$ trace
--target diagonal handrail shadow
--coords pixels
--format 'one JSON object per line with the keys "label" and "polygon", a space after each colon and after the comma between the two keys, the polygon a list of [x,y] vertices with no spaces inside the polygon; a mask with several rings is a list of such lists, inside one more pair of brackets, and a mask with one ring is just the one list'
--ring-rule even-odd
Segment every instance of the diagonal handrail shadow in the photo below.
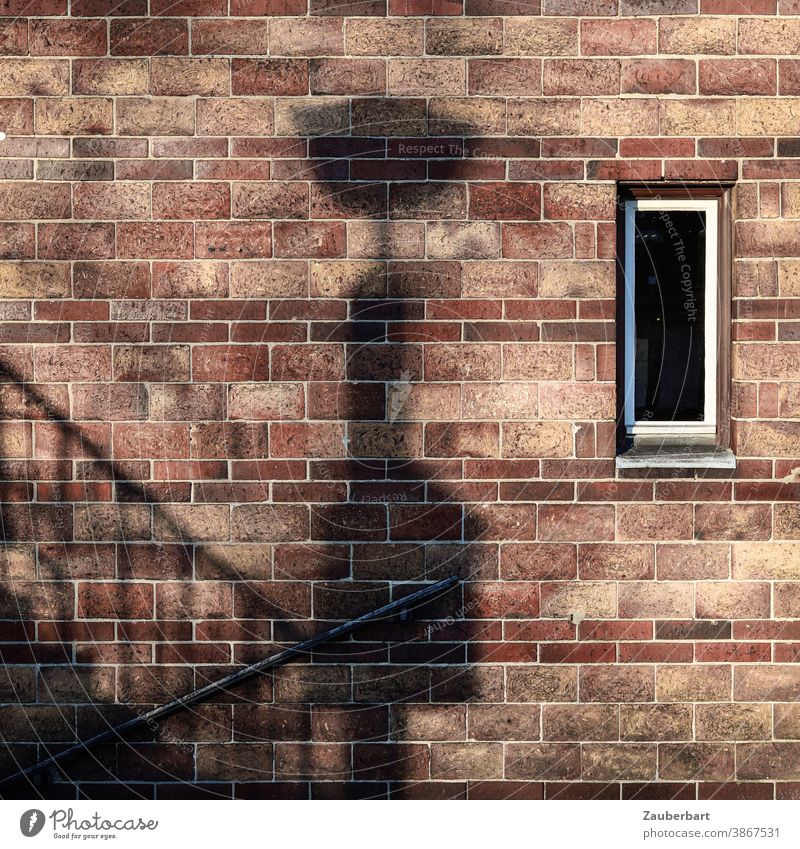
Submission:
{"label": "diagonal handrail shadow", "polygon": [[[384,349],[411,349],[421,341],[428,341],[419,307],[425,296],[425,277],[433,281],[440,272],[436,264],[423,259],[418,262],[417,290],[412,298],[400,291],[391,298],[391,288],[376,289],[372,280],[360,281],[349,294],[347,317],[326,327],[327,338],[345,342],[348,347],[348,373],[343,376],[345,395],[342,408],[336,411],[337,420],[364,426],[361,434],[381,421],[386,435],[404,430],[403,392],[413,396],[413,388],[423,377],[407,373],[402,356],[374,381],[361,380],[358,375],[366,360]],[[399,504],[417,505],[421,508],[408,521],[424,528],[425,543],[411,545],[439,549],[433,555],[423,554],[421,572],[401,565],[408,553],[391,555],[401,567],[402,592],[410,592],[416,580],[432,580],[455,568],[466,579],[479,575],[486,565],[470,555],[470,541],[480,540],[486,530],[478,511],[469,516],[468,502],[459,500],[458,488],[430,477],[433,463],[402,455],[381,457],[348,457],[332,475],[347,482],[351,495],[347,502],[388,499]],[[450,701],[467,701],[480,693],[480,686],[472,683],[464,641],[457,636],[439,647],[423,640],[409,643],[403,627],[389,624],[374,628],[373,645],[355,646],[342,656],[341,649],[311,659],[326,664],[338,661],[354,663],[398,655],[406,666],[443,664],[436,676],[439,691]],[[124,463],[115,460],[76,423],[64,418],[63,412],[7,364],[1,376],[22,388],[28,408],[33,405],[42,417],[57,423],[65,443],[80,443],[83,452],[103,466],[114,488],[114,503],[147,503],[176,537],[193,546],[192,536],[162,505],[166,498],[159,485],[131,479]],[[352,777],[364,781],[345,782],[342,792],[349,797],[379,794],[385,776],[413,793],[414,772],[405,770],[401,757],[400,762],[365,766]],[[465,160],[466,144],[450,135],[445,140],[455,155],[436,164],[436,188],[446,192],[447,180],[456,179]],[[374,259],[383,266],[384,281],[392,279],[389,267],[396,255],[387,207],[385,218],[379,218],[376,243],[380,246]],[[357,569],[366,579],[392,582],[399,578],[380,556],[369,550]],[[280,645],[308,637],[309,622],[276,619],[274,639]],[[308,169],[314,184],[324,187],[328,183],[341,184],[342,172],[327,161],[309,159]],[[334,507],[331,512],[329,541],[337,542],[343,534],[350,545],[360,530],[341,523]],[[411,678],[412,684],[400,697],[411,701],[432,686],[431,678]],[[459,607],[450,600],[428,610],[427,617],[438,620],[466,603],[462,595]],[[296,773],[301,780],[311,781],[318,776],[316,763],[300,758]],[[382,685],[362,679],[363,688],[392,701],[392,681]],[[107,766],[98,758],[94,777],[114,776],[114,766]],[[5,537],[12,540],[22,534],[5,518]],[[396,176],[379,181],[385,186],[415,183]],[[381,410],[375,415],[374,387],[382,387]],[[316,467],[322,481],[334,463],[319,462]],[[378,138],[377,147],[387,151],[396,136]],[[344,198],[337,211],[345,217],[354,214]],[[361,158],[351,154],[337,160],[350,166]],[[114,706],[109,715],[118,717],[130,710]],[[315,702],[313,684],[306,688],[309,702]],[[427,175],[430,163],[424,157],[419,161]],[[380,664],[373,664],[368,674],[379,674]],[[389,651],[374,646],[389,641]],[[309,136],[308,145],[324,147]],[[455,663],[456,672],[447,672],[447,665]],[[425,631],[416,627],[417,637],[425,637]],[[429,202],[437,205],[435,188]],[[363,710],[363,704],[354,703],[353,710]],[[438,142],[437,137],[426,137],[427,142]],[[333,208],[338,207],[334,189]],[[310,545],[326,544],[318,539]]]}

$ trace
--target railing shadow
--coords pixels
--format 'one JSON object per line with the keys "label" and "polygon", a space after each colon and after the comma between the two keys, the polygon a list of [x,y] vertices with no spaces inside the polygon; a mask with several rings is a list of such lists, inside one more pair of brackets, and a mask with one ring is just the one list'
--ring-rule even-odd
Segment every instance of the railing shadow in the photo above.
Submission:
{"label": "railing shadow", "polygon": [[[492,485],[462,483],[464,457],[483,456],[460,433],[458,400],[426,397],[425,348],[453,341],[462,315],[426,315],[425,299],[461,297],[456,260],[430,260],[406,242],[433,220],[448,221],[454,181],[462,177],[470,157],[461,138],[425,138],[433,151],[447,144],[448,157],[390,158],[398,136],[308,138],[309,162],[294,164],[299,179],[309,179],[332,220],[363,221],[352,272],[317,294],[347,308],[340,319],[310,322],[310,345],[346,344],[345,373],[320,381],[304,374],[316,396],[309,418],[341,424],[347,440],[344,456],[311,459],[309,475],[285,501],[307,502],[315,483],[347,493],[340,503],[311,503],[312,540],[299,556],[272,563],[274,580],[314,581],[314,618],[302,618],[271,598],[268,581],[258,585],[235,617],[205,618],[206,639],[224,641],[238,628],[249,641],[233,659],[245,663],[311,635],[327,623],[351,617],[417,585],[455,572],[468,581],[497,579],[497,551],[480,543],[486,529],[480,507]],[[69,421],[67,409],[6,362],[1,379],[19,395],[17,407],[5,403],[4,420],[51,422],[49,459],[0,464],[15,481],[37,481],[53,501],[30,500],[1,505],[5,545],[36,547],[30,588],[2,599],[3,657],[21,711],[17,733],[6,734],[5,772],[28,765],[60,745],[88,736],[229,671],[228,665],[193,659],[191,620],[198,618],[190,593],[203,590],[201,574],[248,579],[212,537],[198,541],[195,522],[184,523],[175,505],[189,504],[182,481],[148,481],[136,461],[115,460],[103,427]],[[370,625],[355,639],[321,649],[305,664],[289,667],[164,722],[159,728],[79,757],[44,784],[19,788],[20,797],[227,796],[315,796],[364,797],[466,794],[466,782],[428,783],[428,738],[419,730],[449,711],[460,717],[468,700],[503,701],[498,676],[473,674],[469,641],[481,639],[481,621],[467,618],[480,603],[469,587],[420,610],[413,621]],[[125,581],[108,600],[107,622],[72,617],[70,593],[49,599],[48,579]],[[188,580],[170,619],[143,624],[120,618],[148,604],[134,578]],[[145,633],[160,658],[179,665],[155,665],[135,652]],[[271,319],[293,318],[294,303],[278,300],[271,307]],[[233,439],[225,443],[229,460],[252,454]],[[42,598],[52,603],[53,616],[41,621]],[[389,217],[414,215],[410,226]],[[157,526],[161,543],[150,539]]]}

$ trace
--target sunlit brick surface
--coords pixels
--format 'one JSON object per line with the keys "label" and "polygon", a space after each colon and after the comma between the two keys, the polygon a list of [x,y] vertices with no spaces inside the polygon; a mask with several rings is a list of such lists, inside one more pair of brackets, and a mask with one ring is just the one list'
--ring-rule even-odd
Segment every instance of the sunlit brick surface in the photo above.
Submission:
{"label": "sunlit brick surface", "polygon": [[[800,791],[800,196],[800,3],[783,0],[387,0],[98,0],[6,2],[0,29],[0,467],[3,534],[0,595],[2,775],[303,638],[455,572],[465,583],[409,620],[370,625],[355,637],[74,761],[36,790],[16,787],[9,796],[161,797],[794,798]],[[734,475],[615,478],[617,180],[736,181],[731,363]]]}

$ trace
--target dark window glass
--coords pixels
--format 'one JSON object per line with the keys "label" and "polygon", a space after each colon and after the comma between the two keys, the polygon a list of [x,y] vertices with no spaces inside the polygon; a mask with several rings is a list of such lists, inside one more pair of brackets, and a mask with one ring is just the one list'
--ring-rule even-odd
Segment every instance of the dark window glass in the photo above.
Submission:
{"label": "dark window glass", "polygon": [[705,342],[705,211],[659,211],[637,211],[635,215],[635,416],[637,421],[702,421],[704,416]]}

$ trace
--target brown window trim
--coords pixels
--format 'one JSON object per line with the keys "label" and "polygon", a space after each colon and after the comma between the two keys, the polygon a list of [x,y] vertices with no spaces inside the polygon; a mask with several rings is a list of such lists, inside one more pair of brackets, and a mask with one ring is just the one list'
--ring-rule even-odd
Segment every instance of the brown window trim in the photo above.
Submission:
{"label": "brown window trim", "polygon": [[[618,382],[625,372],[624,353],[625,326],[624,275],[624,201],[638,198],[663,199],[717,199],[718,203],[717,359],[717,426],[711,447],[717,452],[730,450],[731,344],[731,318],[733,245],[732,182],[716,182],[712,184],[654,183],[620,183],[618,188],[617,245],[617,345],[616,358]],[[617,391],[617,454],[621,454],[633,446],[634,440],[626,433],[623,392]]]}

